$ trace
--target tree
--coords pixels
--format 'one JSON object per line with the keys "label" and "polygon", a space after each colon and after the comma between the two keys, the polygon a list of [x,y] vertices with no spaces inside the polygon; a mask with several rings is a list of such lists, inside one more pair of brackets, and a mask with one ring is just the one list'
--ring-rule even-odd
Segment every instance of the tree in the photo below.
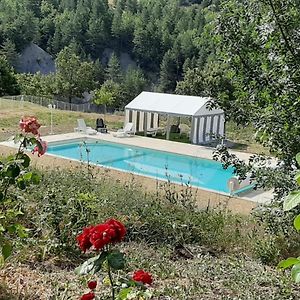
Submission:
{"label": "tree", "polygon": [[147,82],[141,69],[137,69],[129,68],[126,73],[124,79],[122,83],[122,87],[123,93],[122,101],[120,104],[122,108],[132,100],[143,91],[147,83]]}
{"label": "tree", "polygon": [[19,93],[19,88],[14,74],[12,69],[4,56],[0,56],[0,96],[7,95],[7,94],[11,95],[15,95]]}
{"label": "tree", "polygon": [[114,53],[112,53],[106,69],[106,79],[109,80],[119,83],[120,82],[122,77],[120,63],[118,58],[116,54]]}
{"label": "tree", "polygon": [[163,92],[173,92],[176,86],[177,74],[177,65],[173,54],[170,50],[164,55],[160,68],[160,72],[159,89]]}
{"label": "tree", "polygon": [[234,120],[238,123],[240,123],[246,119],[248,115],[244,115],[245,112],[236,105],[233,85],[228,77],[226,76],[227,72],[227,66],[216,62],[210,62],[205,65],[203,69],[198,67],[189,69],[186,70],[183,80],[177,83],[176,90],[176,94],[192,95],[197,96],[210,97],[214,98],[214,103],[225,111],[226,118]]}
{"label": "tree", "polygon": [[83,63],[80,59],[80,57],[75,54],[66,46],[58,55],[56,61],[57,72],[56,79],[56,93],[68,99],[69,99],[70,104],[73,97],[81,97],[83,92],[94,90],[98,83],[95,80],[95,67],[93,62],[83,61]]}
{"label": "tree", "polygon": [[234,88],[235,106],[240,108],[247,117],[246,121],[253,124],[257,131],[257,139],[271,150],[277,157],[283,160],[287,166],[293,165],[295,156],[300,150],[300,98],[299,94],[300,86],[300,57],[298,29],[300,25],[300,14],[299,5],[296,0],[288,0],[283,2],[279,0],[266,0],[262,1],[256,0],[231,0],[223,3],[218,26],[221,50],[219,55],[228,66],[228,77],[231,81]]}
{"label": "tree", "polygon": [[121,88],[119,84],[114,82],[110,80],[109,80],[105,82],[104,83],[99,90],[98,88],[95,92],[95,95],[93,99],[93,102],[98,105],[103,105],[104,107],[104,113],[106,114],[107,107],[116,107],[116,103],[118,100],[120,101]]}
{"label": "tree", "polygon": [[0,55],[4,56],[9,64],[12,66],[15,66],[17,62],[18,55],[15,45],[11,40],[7,39],[8,40],[5,40],[0,50]]}

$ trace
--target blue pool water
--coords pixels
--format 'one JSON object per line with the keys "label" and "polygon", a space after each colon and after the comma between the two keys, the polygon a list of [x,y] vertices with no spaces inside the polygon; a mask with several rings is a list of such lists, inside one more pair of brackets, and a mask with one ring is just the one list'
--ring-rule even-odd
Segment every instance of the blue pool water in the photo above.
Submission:
{"label": "blue pool water", "polygon": [[[85,144],[89,151],[89,161],[92,163],[124,171],[152,177],[159,179],[165,180],[169,179],[171,182],[189,184],[192,186],[228,193],[227,182],[229,178],[233,176],[233,168],[223,169],[220,163],[212,160],[202,159],[184,155],[180,155],[167,152],[159,151],[146,148],[137,147],[101,141],[97,142],[86,142]],[[67,158],[79,160],[87,161],[87,152],[83,143],[78,141],[62,145],[57,145],[49,146],[47,153]]]}

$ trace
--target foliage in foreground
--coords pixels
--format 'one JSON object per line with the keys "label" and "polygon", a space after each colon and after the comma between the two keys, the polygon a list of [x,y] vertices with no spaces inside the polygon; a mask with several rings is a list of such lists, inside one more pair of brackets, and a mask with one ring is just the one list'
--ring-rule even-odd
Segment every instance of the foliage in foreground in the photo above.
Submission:
{"label": "foliage in foreground", "polygon": [[39,157],[47,151],[47,143],[41,140],[40,135],[38,130],[41,126],[34,117],[23,117],[20,121],[20,125],[21,133],[15,137],[15,142],[19,142],[19,147],[16,154],[0,160],[0,248],[1,252],[0,257],[0,266],[10,256],[12,252],[14,236],[21,238],[27,237],[26,228],[19,222],[19,218],[24,214],[20,208],[20,200],[17,196],[17,194],[10,191],[15,189],[24,190],[31,184],[36,184],[40,182],[40,177],[29,169],[31,160],[25,150],[32,146],[32,153],[37,152]]}
{"label": "foliage in foreground", "polygon": [[[22,220],[29,230],[29,237],[23,245],[19,244],[19,260],[23,263],[22,270],[37,269],[44,281],[48,282],[47,295],[55,295],[59,299],[64,295],[78,296],[91,278],[77,279],[73,273],[73,267],[87,257],[79,252],[75,243],[75,238],[87,225],[100,223],[111,217],[121,220],[127,227],[126,242],[120,248],[130,259],[132,266],[126,265],[125,271],[119,270],[122,277],[140,267],[148,270],[155,276],[154,299],[169,295],[173,299],[231,299],[239,294],[244,299],[257,299],[261,297],[277,299],[290,299],[294,293],[291,289],[291,284],[287,277],[269,268],[264,267],[249,257],[257,255],[266,262],[277,263],[280,257],[284,256],[287,248],[281,234],[277,236],[263,230],[264,228],[256,225],[252,218],[233,215],[220,210],[202,211],[195,210],[193,205],[181,200],[180,196],[167,199],[159,193],[156,195],[144,193],[134,181],[123,184],[116,182],[105,173],[93,177],[83,169],[79,168],[72,171],[62,170],[41,172],[42,180],[38,187],[31,186],[24,192],[17,191],[17,195],[23,199],[22,208],[27,217]],[[99,292],[104,290],[109,300],[109,287],[102,276],[103,285],[99,283]],[[28,260],[35,262],[33,267],[26,266]],[[13,274],[6,274],[7,278],[13,278]],[[69,278],[70,283],[66,283],[63,278]],[[50,270],[45,274],[45,268]],[[164,190],[164,195],[169,194]],[[261,286],[266,287],[262,291]]]}

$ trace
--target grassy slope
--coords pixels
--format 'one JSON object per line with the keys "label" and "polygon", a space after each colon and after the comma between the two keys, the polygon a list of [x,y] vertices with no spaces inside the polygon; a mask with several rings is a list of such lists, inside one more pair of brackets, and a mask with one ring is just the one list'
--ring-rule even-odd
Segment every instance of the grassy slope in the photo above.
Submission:
{"label": "grassy slope", "polygon": [[[50,133],[50,114],[48,108],[26,102],[22,105],[21,103],[11,100],[0,99],[0,141],[2,141],[13,135],[16,131],[18,122],[21,116],[26,115],[33,115],[37,116],[41,124],[45,126],[41,129],[42,135],[46,135]],[[267,153],[266,149],[254,141],[253,136],[253,130],[250,128],[240,128],[231,122],[230,121],[227,125],[226,131],[228,139],[233,142],[232,148],[252,153]],[[100,116],[93,113],[85,113],[75,112],[56,110],[53,115],[54,134],[72,132],[76,126],[77,120],[79,118],[85,118],[87,125],[94,127],[95,125],[95,120]],[[117,129],[123,126],[123,116],[106,115],[105,120],[111,130]],[[180,141],[177,136],[172,140]],[[189,140],[183,138],[182,142],[186,142]]]}
{"label": "grassy slope", "polygon": [[[154,284],[152,290],[156,300],[227,300],[237,299],[246,300],[269,299],[277,300],[290,299],[298,299],[299,287],[293,286],[288,278],[272,268],[263,266],[255,260],[239,256],[227,255],[213,256],[206,252],[199,246],[190,248],[195,255],[195,259],[186,259],[179,257],[174,257],[174,251],[167,247],[150,246],[142,242],[138,243],[130,242],[122,247],[126,254],[132,269],[143,268],[151,272],[154,276]],[[18,288],[21,295],[15,298],[9,296],[8,300],[21,299],[38,299],[42,300],[55,299],[79,299],[80,294],[87,291],[85,282],[92,277],[84,278],[75,275],[73,269],[75,265],[69,264],[67,259],[63,261],[55,258],[41,262],[27,262],[13,265],[8,264],[6,270],[0,271],[0,276],[6,276],[6,283],[10,288],[12,294],[16,295]],[[107,288],[101,284],[98,288],[102,296],[109,294]],[[105,297],[100,299],[110,299]]]}
{"label": "grassy slope", "polygon": [[[41,130],[42,135],[46,135],[50,133],[50,112],[48,108],[26,102],[22,104],[16,101],[3,99],[0,98],[0,142],[15,134],[18,129],[18,122],[23,115],[35,115],[43,126]],[[84,118],[88,126],[95,127],[96,120],[99,116],[98,114],[92,113],[71,112],[69,111],[55,110],[53,114],[53,131],[55,134],[62,133],[73,132],[75,126],[77,128],[77,119]],[[123,126],[123,117],[111,115],[108,115],[104,118],[110,130],[120,128]]]}

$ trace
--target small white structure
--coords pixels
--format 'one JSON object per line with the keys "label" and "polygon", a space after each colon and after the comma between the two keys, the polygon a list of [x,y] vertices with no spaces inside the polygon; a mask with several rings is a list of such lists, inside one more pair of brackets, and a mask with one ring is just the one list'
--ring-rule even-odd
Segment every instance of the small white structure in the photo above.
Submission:
{"label": "small white structure", "polygon": [[167,140],[169,136],[170,127],[169,118],[170,116],[183,117],[191,117],[192,125],[190,139],[193,144],[204,144],[211,141],[217,136],[223,137],[225,132],[225,118],[224,111],[220,109],[209,109],[207,105],[214,100],[208,97],[201,97],[180,95],[148,92],[143,92],[125,106],[125,125],[129,122],[133,122],[135,132],[147,132],[147,130],[159,127],[159,115],[167,115]]}

